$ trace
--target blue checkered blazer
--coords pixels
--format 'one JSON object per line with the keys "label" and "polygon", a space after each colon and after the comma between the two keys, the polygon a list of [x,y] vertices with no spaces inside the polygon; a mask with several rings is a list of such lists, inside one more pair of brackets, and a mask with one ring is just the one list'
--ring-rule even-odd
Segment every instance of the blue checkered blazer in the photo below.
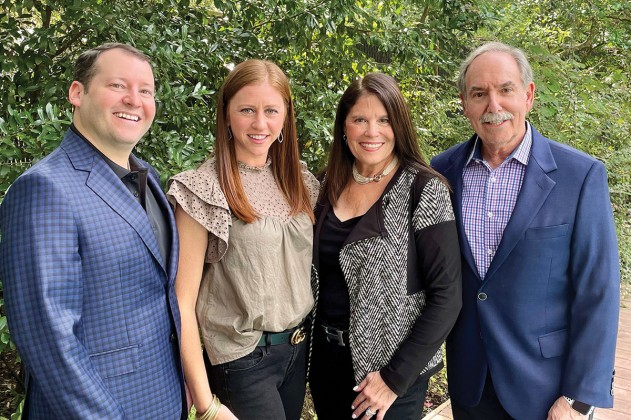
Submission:
{"label": "blue checkered blazer", "polygon": [[149,185],[167,215],[172,234],[170,261],[163,261],[157,241],[144,210],[106,163],[91,146],[69,130],[59,148],[21,175],[10,188],[0,207],[0,275],[3,282],[5,305],[10,330],[28,374],[27,408],[30,418],[101,419],[180,418],[182,413],[182,378],[178,347],[180,318],[174,288],[178,254],[177,234],[173,215],[163,194],[155,171],[150,172]]}

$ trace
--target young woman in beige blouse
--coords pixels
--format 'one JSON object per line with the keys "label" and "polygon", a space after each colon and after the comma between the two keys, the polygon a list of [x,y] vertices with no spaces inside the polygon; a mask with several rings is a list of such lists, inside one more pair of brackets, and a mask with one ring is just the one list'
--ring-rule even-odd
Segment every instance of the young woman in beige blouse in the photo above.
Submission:
{"label": "young woman in beige blouse", "polygon": [[[180,240],[180,256],[176,287],[182,319],[182,360],[186,381],[199,418],[299,420],[305,392],[307,347],[302,326],[313,305],[309,276],[312,253],[313,208],[319,184],[299,158],[293,107],[288,79],[274,63],[258,60],[248,60],[236,66],[226,78],[219,92],[215,154],[196,170],[179,174],[171,179],[168,195],[174,205]],[[199,331],[205,348],[202,353]]]}

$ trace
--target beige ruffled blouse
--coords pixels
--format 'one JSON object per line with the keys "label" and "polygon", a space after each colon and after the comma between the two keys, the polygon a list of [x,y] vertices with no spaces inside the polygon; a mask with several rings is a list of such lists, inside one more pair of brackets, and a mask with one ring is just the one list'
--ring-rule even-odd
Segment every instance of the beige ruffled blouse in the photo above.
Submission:
{"label": "beige ruffled blouse", "polygon": [[[307,316],[314,304],[310,285],[310,270],[312,258],[313,226],[307,214],[289,215],[290,207],[275,182],[269,160],[263,168],[251,167],[239,162],[240,177],[248,199],[260,217],[253,223],[247,224],[232,216],[225,197],[219,186],[215,160],[211,158],[196,170],[186,171],[171,178],[167,195],[172,204],[181,206],[183,210],[206,228],[209,233],[205,263],[196,308],[196,312],[205,348],[213,364],[225,363],[249,354],[256,346],[264,331],[278,332],[296,326]],[[315,206],[319,185],[315,178],[301,161],[302,175],[311,197],[311,205]]]}

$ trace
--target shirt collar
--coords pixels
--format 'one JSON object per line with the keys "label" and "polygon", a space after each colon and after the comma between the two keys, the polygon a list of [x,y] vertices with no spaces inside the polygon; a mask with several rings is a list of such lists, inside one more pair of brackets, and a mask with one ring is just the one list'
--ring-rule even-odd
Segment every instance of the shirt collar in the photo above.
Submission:
{"label": "shirt collar", "polygon": [[[526,132],[521,142],[505,160],[515,159],[524,165],[528,165],[532,143],[532,132],[530,124],[526,121]],[[473,148],[465,164],[465,168],[473,161],[480,162],[484,161],[481,151],[481,139],[476,134],[476,136]]]}
{"label": "shirt collar", "polygon": [[120,179],[122,179],[130,173],[140,171],[147,168],[143,167],[135,156],[130,155],[129,162],[131,170],[121,166],[114,162],[110,159],[97,148],[78,130],[74,124],[71,124],[70,129],[97,152]]}

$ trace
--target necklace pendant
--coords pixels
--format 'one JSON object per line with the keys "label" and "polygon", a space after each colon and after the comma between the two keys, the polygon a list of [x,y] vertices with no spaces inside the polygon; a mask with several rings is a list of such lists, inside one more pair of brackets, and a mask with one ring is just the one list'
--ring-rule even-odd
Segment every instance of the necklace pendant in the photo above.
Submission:
{"label": "necklace pendant", "polygon": [[395,155],[392,160],[382,172],[378,174],[371,177],[367,177],[360,174],[357,169],[355,163],[353,163],[352,168],[352,174],[354,179],[358,184],[363,185],[368,184],[372,182],[379,182],[382,178],[386,176],[397,166],[398,160]]}

